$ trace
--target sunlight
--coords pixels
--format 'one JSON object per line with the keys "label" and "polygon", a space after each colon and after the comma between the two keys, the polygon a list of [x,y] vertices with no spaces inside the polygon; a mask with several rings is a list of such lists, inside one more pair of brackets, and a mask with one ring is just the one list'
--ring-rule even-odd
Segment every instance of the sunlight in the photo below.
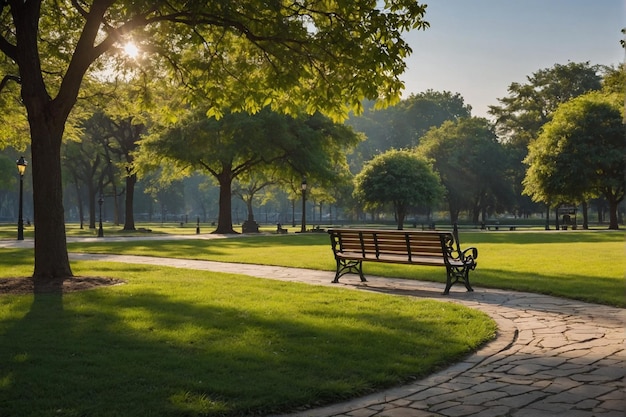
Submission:
{"label": "sunlight", "polygon": [[139,53],[139,50],[137,46],[131,41],[126,43],[123,48],[125,53],[128,57],[133,58],[133,59],[137,57]]}

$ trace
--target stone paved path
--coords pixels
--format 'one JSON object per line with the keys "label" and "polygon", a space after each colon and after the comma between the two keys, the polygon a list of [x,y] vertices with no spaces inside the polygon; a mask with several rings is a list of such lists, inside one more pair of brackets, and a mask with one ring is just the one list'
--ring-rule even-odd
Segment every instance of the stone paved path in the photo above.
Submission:
{"label": "stone paved path", "polygon": [[449,297],[440,295],[444,285],[390,278],[368,277],[367,284],[346,276],[341,284],[331,284],[334,273],[291,268],[117,255],[70,254],[74,260],[92,259],[166,266],[244,274],[257,277],[347,288],[438,299],[461,304],[487,312],[499,325],[498,337],[478,352],[459,363],[419,381],[362,398],[318,409],[302,411],[285,417],[416,417],[437,416],[517,417],[556,416],[579,417],[624,417],[626,408],[625,380],[626,370],[625,332],[626,310],[534,294],[476,288],[472,294],[455,285]]}

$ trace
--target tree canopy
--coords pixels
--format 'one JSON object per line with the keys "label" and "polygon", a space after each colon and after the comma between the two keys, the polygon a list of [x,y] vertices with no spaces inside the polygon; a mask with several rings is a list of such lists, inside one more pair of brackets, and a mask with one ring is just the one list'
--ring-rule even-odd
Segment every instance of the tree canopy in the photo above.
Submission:
{"label": "tree canopy", "polygon": [[623,109],[621,105],[621,95],[593,92],[581,96],[559,106],[550,122],[546,124],[538,138],[530,144],[528,157],[524,160],[528,167],[524,183],[524,191],[538,201],[558,203],[576,203],[584,201],[590,196],[601,194],[608,200],[610,209],[610,219],[609,228],[618,229],[617,206],[624,199],[625,185],[625,166],[626,145],[624,141]]}
{"label": "tree canopy", "polygon": [[200,109],[192,112],[176,124],[140,142],[141,154],[138,162],[145,167],[156,166],[168,166],[171,173],[201,170],[212,176],[220,185],[219,213],[216,233],[233,233],[231,207],[232,184],[234,180],[255,171],[279,167],[283,177],[295,176],[299,180],[304,176],[323,185],[330,184],[335,176],[337,166],[345,165],[345,152],[358,143],[361,137],[344,125],[335,123],[318,113],[311,116],[293,117],[276,113],[267,108],[254,115],[243,113],[229,113],[220,118],[207,117],[206,112]]}
{"label": "tree canopy", "polygon": [[495,211],[497,204],[505,203],[512,193],[506,173],[507,159],[503,146],[498,142],[493,129],[485,118],[464,118],[457,121],[448,121],[438,128],[431,129],[424,137],[421,144],[416,149],[417,153],[431,160],[447,191],[446,196],[450,210],[452,222],[456,222],[460,211],[465,208],[471,211],[473,221],[477,223],[480,215]]}
{"label": "tree canopy", "polygon": [[508,89],[509,96],[498,99],[500,106],[489,106],[489,113],[495,117],[499,134],[508,141],[513,143],[525,149],[531,140],[536,138],[542,126],[550,120],[552,114],[559,105],[573,98],[593,90],[599,90],[601,86],[600,66],[592,66],[589,62],[579,63],[571,62],[567,64],[555,64],[553,67],[539,70],[526,78],[528,82],[524,84],[515,82],[511,83]]}
{"label": "tree canopy", "polygon": [[543,125],[551,120],[552,114],[560,104],[587,92],[601,89],[601,77],[602,67],[598,65],[592,65],[588,62],[569,62],[565,64],[556,64],[552,67],[538,70],[526,78],[526,83],[512,82],[508,88],[508,96],[498,99],[499,105],[489,106],[489,114],[495,118],[496,131],[499,136],[499,140],[505,144],[511,156],[511,166],[512,180],[516,190],[517,200],[516,206],[523,211],[527,211],[530,207],[531,203],[528,198],[522,195],[522,183],[526,168],[522,162],[527,155],[529,143],[538,136]]}
{"label": "tree canopy", "polygon": [[402,230],[405,218],[410,208],[429,206],[434,203],[441,197],[443,190],[440,184],[438,176],[433,172],[432,168],[426,161],[410,151],[392,149],[375,157],[365,165],[363,169],[355,178],[355,195],[358,200],[372,207],[383,206],[389,204],[393,205],[397,223],[398,230]]}
{"label": "tree canopy", "polygon": [[471,117],[471,106],[465,104],[462,96],[446,91],[441,92],[430,90],[417,94],[412,94],[394,106],[383,109],[377,109],[371,105],[367,106],[363,114],[351,116],[347,123],[366,135],[368,139],[359,145],[356,153],[361,159],[355,165],[368,160],[377,154],[393,148],[397,149],[410,148],[418,145],[421,139],[429,129],[440,126],[444,122],[448,120],[457,120],[463,117]]}

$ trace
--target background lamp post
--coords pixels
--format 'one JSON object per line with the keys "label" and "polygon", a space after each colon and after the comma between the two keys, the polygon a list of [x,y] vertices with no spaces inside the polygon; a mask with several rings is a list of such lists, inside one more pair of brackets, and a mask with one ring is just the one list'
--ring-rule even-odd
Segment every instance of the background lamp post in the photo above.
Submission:
{"label": "background lamp post", "polygon": [[101,194],[98,200],[99,208],[99,227],[97,237],[102,237],[104,236],[103,232],[102,215],[102,206],[104,201],[103,198],[102,194]]}
{"label": "background lamp post", "polygon": [[28,163],[27,163],[22,155],[16,162],[19,175],[20,175],[19,202],[18,219],[18,229],[17,240],[24,240],[24,234],[23,211],[23,177]]}
{"label": "background lamp post", "polygon": [[302,195],[302,219],[301,232],[306,232],[306,192],[307,186],[306,177],[303,177],[301,185]]}

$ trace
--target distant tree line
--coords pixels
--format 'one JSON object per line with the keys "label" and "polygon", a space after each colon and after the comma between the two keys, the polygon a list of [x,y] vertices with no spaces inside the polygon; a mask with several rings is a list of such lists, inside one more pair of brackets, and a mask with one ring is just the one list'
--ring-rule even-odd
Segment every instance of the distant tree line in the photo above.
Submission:
{"label": "distant tree line", "polygon": [[591,201],[597,204],[600,217],[603,203],[608,206],[610,229],[618,228],[619,205],[624,199],[624,156],[626,152],[624,137],[624,70],[609,67],[595,66],[586,62],[560,65],[537,71],[527,78],[527,84],[511,83],[508,97],[499,99],[499,105],[489,107],[493,121],[471,116],[471,109],[457,93],[429,91],[411,96],[399,105],[382,110],[374,110],[369,106],[363,115],[350,118],[348,123],[367,137],[350,160],[351,167],[358,172],[362,163],[376,155],[394,149],[410,151],[430,163],[445,188],[445,196],[451,221],[457,221],[461,212],[467,212],[472,222],[477,224],[498,213],[511,213],[522,218],[539,211],[543,205],[548,218],[551,209],[555,210],[558,225],[558,209],[563,205],[581,205],[583,209],[583,228],[588,226],[588,206]]}

